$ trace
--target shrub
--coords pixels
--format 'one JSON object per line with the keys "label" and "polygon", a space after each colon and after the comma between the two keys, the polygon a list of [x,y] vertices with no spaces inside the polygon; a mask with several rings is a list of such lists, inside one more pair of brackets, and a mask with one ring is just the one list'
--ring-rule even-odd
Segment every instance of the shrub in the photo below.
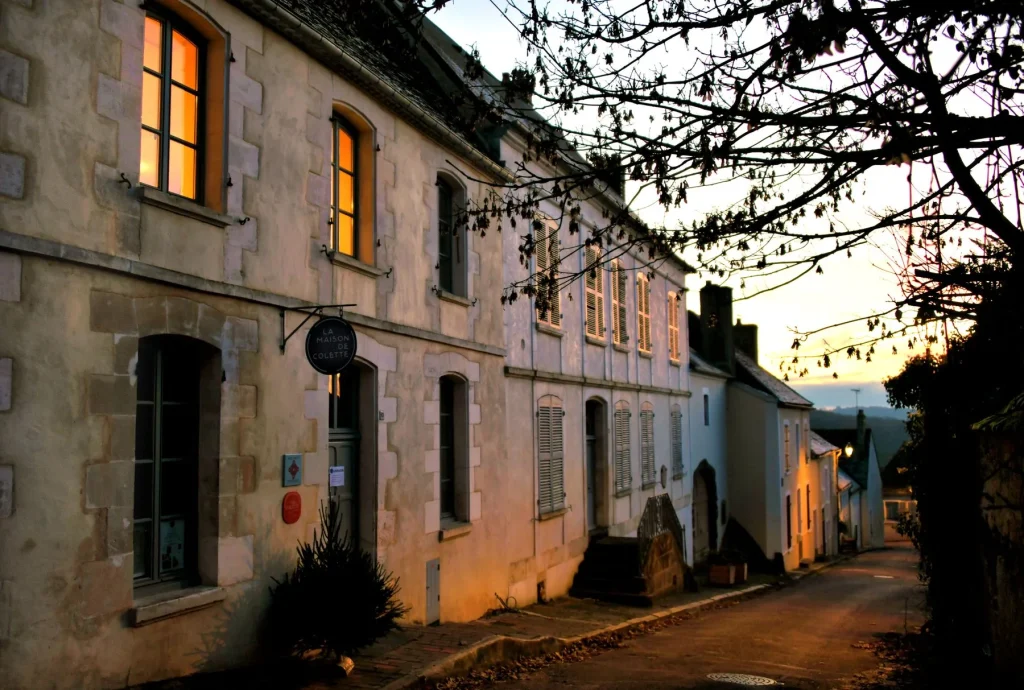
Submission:
{"label": "shrub", "polygon": [[348,536],[340,537],[341,517],[336,503],[330,502],[320,507],[321,526],[312,542],[298,546],[298,559],[295,569],[271,588],[270,639],[275,651],[288,657],[316,651],[337,656],[349,656],[398,627],[397,622],[407,610],[398,599],[398,581]]}

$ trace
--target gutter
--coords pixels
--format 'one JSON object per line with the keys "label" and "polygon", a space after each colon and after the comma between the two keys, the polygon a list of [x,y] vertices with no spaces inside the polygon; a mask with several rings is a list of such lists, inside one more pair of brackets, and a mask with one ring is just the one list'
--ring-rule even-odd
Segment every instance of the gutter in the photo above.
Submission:
{"label": "gutter", "polygon": [[411,100],[325,37],[273,0],[227,0],[232,4],[258,19],[290,40],[300,48],[346,75],[382,99],[399,113],[424,129],[427,133],[465,157],[480,168],[504,182],[513,182],[515,178],[511,171],[490,159],[439,119]]}

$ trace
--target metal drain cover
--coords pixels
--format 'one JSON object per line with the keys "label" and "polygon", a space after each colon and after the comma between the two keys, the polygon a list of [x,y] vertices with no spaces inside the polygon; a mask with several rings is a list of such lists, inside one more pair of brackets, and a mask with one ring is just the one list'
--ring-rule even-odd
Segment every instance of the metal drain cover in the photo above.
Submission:
{"label": "metal drain cover", "polygon": [[776,681],[769,678],[746,674],[732,673],[712,673],[707,676],[710,680],[742,686],[767,686],[780,685]]}

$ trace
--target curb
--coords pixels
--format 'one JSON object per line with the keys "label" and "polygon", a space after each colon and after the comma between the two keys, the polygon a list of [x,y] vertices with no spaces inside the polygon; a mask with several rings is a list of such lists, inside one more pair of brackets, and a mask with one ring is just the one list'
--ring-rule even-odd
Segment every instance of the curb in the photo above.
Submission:
{"label": "curb", "polygon": [[384,686],[383,690],[405,690],[421,687],[425,684],[455,675],[463,674],[475,668],[481,668],[520,658],[552,654],[576,643],[642,626],[682,612],[702,609],[722,601],[736,598],[771,589],[773,585],[761,584],[736,591],[723,593],[706,599],[677,606],[655,613],[600,628],[576,636],[565,638],[546,636],[531,638],[520,638],[498,635],[488,637],[417,672],[406,675]]}

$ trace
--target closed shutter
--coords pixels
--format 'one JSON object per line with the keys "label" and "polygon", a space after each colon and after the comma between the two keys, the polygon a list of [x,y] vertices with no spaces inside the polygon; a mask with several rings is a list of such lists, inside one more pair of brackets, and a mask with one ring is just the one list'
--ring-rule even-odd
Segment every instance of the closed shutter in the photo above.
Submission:
{"label": "closed shutter", "polygon": [[649,281],[643,274],[639,274],[637,278],[637,298],[638,320],[638,347],[641,351],[650,352],[652,348],[650,311],[650,296]]}
{"label": "closed shutter", "polygon": [[540,402],[537,415],[538,451],[538,507],[541,514],[560,509],[564,506],[563,449],[562,435],[563,415],[561,401],[553,396],[545,396]]}
{"label": "closed shutter", "polygon": [[537,319],[559,328],[561,320],[560,307],[560,294],[558,286],[558,262],[559,258],[558,239],[558,227],[551,221],[537,221],[534,226],[536,233],[535,244],[537,283],[539,294],[537,300]]}
{"label": "closed shutter", "polygon": [[681,477],[683,473],[682,429],[682,414],[676,405],[671,414],[671,431],[672,453],[673,475],[676,477]]}
{"label": "closed shutter", "polygon": [[600,251],[594,247],[586,247],[586,275],[585,279],[586,299],[586,331],[588,335],[603,339],[605,334],[603,296],[603,271],[599,265]]}
{"label": "closed shutter", "polygon": [[614,417],[615,427],[614,431],[615,435],[615,487],[617,492],[626,490],[631,487],[630,449],[630,438],[629,423],[630,413],[627,405],[620,402],[616,407]]}
{"label": "closed shutter", "polygon": [[645,487],[655,483],[656,475],[653,429],[654,412],[650,403],[644,403],[640,415],[641,437],[641,456],[642,482]]}
{"label": "closed shutter", "polygon": [[680,360],[679,340],[678,309],[678,299],[675,293],[670,293],[668,299],[668,321],[669,343],[669,355],[672,360]]}
{"label": "closed shutter", "polygon": [[650,302],[650,282],[645,277],[644,284],[644,302],[645,324],[645,335],[646,351],[652,352],[652,328]]}
{"label": "closed shutter", "polygon": [[622,345],[628,343],[627,332],[626,289],[626,275],[620,262],[615,262],[613,266],[613,327],[614,343]]}

